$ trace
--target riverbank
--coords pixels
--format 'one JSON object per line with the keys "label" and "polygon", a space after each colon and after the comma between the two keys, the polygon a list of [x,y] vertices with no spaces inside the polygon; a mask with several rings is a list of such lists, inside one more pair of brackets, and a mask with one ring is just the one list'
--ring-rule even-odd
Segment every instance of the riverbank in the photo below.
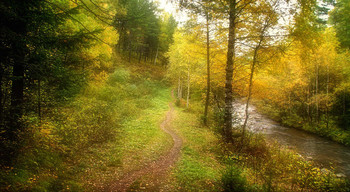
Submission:
{"label": "riverbank", "polygon": [[257,133],[247,135],[244,145],[241,145],[241,137],[234,138],[234,144],[228,144],[223,142],[217,131],[220,125],[213,119],[210,119],[208,128],[201,123],[200,118],[202,106],[200,102],[192,100],[190,108],[186,109],[185,105],[175,108],[175,115],[173,127],[184,140],[184,146],[181,152],[181,158],[174,168],[171,174],[172,178],[166,185],[172,191],[264,191],[327,191],[331,190],[336,191],[348,191],[349,189],[345,178],[338,178],[333,169],[325,169],[321,167],[315,162],[301,156],[294,150],[275,142],[271,141],[261,134]]}
{"label": "riverbank", "polygon": [[[294,150],[299,154],[301,154],[305,159],[312,160],[326,168],[334,167],[336,172],[339,174],[346,174],[350,179],[350,169],[347,164],[350,164],[350,148],[311,133],[302,130],[283,126],[264,115],[263,116],[254,105],[250,105],[249,110],[250,117],[248,121],[248,128],[255,133],[263,134],[270,142],[274,140],[278,141],[282,145]],[[238,126],[242,126],[245,113],[245,103],[238,101],[234,103],[235,112],[234,116],[242,121],[238,121]]]}
{"label": "riverbank", "polygon": [[284,126],[293,128],[305,131],[309,133],[318,135],[319,136],[338,143],[348,147],[350,147],[350,131],[345,130],[340,128],[336,125],[334,121],[330,121],[327,127],[327,124],[323,122],[317,123],[310,123],[302,119],[302,118],[295,114],[287,115],[289,114],[284,112],[282,116],[280,110],[279,112],[278,108],[274,107],[267,103],[262,101],[252,100],[252,104],[257,107],[257,111],[262,114]]}

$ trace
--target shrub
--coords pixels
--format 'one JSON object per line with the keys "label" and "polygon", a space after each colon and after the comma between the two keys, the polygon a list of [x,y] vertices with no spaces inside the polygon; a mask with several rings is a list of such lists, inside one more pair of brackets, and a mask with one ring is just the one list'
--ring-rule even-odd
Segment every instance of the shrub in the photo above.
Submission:
{"label": "shrub", "polygon": [[224,111],[221,109],[215,108],[214,110],[213,119],[215,123],[214,126],[214,131],[216,134],[223,135],[224,119]]}
{"label": "shrub", "polygon": [[247,188],[247,182],[245,177],[241,176],[242,170],[238,168],[234,165],[230,164],[231,165],[228,165],[223,174],[221,179],[222,183],[223,190],[227,192],[240,192],[249,191]]}
{"label": "shrub", "polygon": [[109,76],[108,80],[108,84],[112,85],[117,82],[122,83],[126,82],[130,77],[130,73],[126,70],[121,68],[116,70],[115,71],[115,72]]}
{"label": "shrub", "polygon": [[180,99],[176,99],[175,105],[179,107],[181,106],[181,102]]}

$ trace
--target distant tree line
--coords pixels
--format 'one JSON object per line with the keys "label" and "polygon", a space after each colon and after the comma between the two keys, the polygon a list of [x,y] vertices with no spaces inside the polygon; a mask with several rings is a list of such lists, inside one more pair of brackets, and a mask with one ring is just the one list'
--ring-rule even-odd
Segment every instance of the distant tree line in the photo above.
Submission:
{"label": "distant tree line", "polygon": [[118,50],[128,56],[130,62],[130,58],[138,58],[139,62],[143,59],[145,61],[149,61],[155,63],[160,58],[161,63],[165,64],[167,63],[167,59],[164,54],[168,51],[170,44],[173,42],[172,37],[177,25],[176,21],[171,15],[167,15],[161,19],[158,15],[160,12],[152,2],[148,0],[120,0],[120,5],[125,12],[121,12],[116,15],[115,26],[119,33]]}

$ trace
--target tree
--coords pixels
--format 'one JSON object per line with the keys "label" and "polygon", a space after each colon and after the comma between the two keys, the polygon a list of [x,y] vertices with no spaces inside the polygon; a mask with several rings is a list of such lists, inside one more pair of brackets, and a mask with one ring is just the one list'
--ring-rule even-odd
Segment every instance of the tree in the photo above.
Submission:
{"label": "tree", "polygon": [[169,50],[169,48],[174,41],[173,38],[175,31],[177,28],[177,23],[173,15],[163,14],[160,26],[161,27],[160,29],[159,44],[157,48],[157,51],[159,47],[159,51],[162,54],[159,54],[159,56],[160,60],[163,65],[167,65],[169,61],[167,60],[170,58],[166,57],[166,54]]}
{"label": "tree", "polygon": [[180,6],[189,10],[193,13],[204,17],[205,19],[206,40],[206,64],[207,72],[206,76],[207,76],[206,82],[207,80],[206,93],[205,104],[203,118],[203,122],[206,126],[207,125],[208,117],[208,112],[210,96],[210,43],[210,26],[211,18],[215,15],[215,11],[212,10],[216,9],[216,5],[217,6],[214,1],[210,0],[195,0],[191,1],[180,1]]}
{"label": "tree", "polygon": [[160,21],[156,14],[156,8],[154,4],[148,0],[131,0],[129,1],[120,1],[120,5],[124,8],[126,13],[118,13],[115,18],[115,24],[114,24],[120,35],[120,38],[118,44],[119,50],[123,50],[124,52],[128,52],[129,62],[131,58],[133,53],[139,56],[139,63],[143,56],[145,60],[155,61],[151,59],[156,55],[159,48],[159,36],[161,32],[160,29]]}
{"label": "tree", "polygon": [[232,104],[233,100],[232,86],[233,70],[233,66],[235,61],[235,57],[236,35],[236,26],[238,18],[237,12],[238,14],[239,10],[236,10],[238,6],[236,0],[231,0],[228,2],[229,6],[229,24],[228,43],[227,52],[226,67],[225,72],[226,70],[225,92],[225,100],[224,123],[224,136],[226,141],[228,142],[232,142],[232,118],[233,108]]}
{"label": "tree", "polygon": [[[91,19],[92,9],[82,1],[60,1],[28,0],[30,1],[4,1],[0,2],[1,16],[1,53],[0,104],[1,116],[0,120],[1,128],[0,134],[1,140],[1,159],[11,161],[15,158],[17,150],[30,135],[26,128],[25,120],[29,119],[41,121],[43,117],[43,111],[47,112],[70,99],[77,94],[87,80],[88,74],[92,69],[91,60],[100,62],[100,67],[107,61],[99,55],[94,58],[89,49],[95,40],[103,44],[109,44],[102,39],[106,36],[101,34],[100,21],[96,22],[96,19]],[[87,27],[85,22],[93,20],[95,25]]]}
{"label": "tree", "polygon": [[330,14],[330,18],[333,25],[337,33],[337,36],[340,42],[342,47],[345,48],[349,49],[350,47],[350,32],[349,34],[350,28],[350,1],[348,0],[340,0],[336,2],[335,7]]}
{"label": "tree", "polygon": [[[54,15],[51,8],[45,2],[36,0],[30,0],[28,1],[3,1],[0,3],[1,11],[1,64],[0,95],[12,95],[8,97],[1,96],[1,113],[3,114],[1,120],[1,146],[2,150],[1,159],[9,163],[16,154],[20,142],[18,134],[23,128],[21,120],[25,107],[25,103],[24,96],[27,85],[27,78],[30,78],[31,74],[28,70],[29,66],[33,65],[36,60],[41,60],[43,57],[35,52],[39,42],[44,41],[43,37],[52,37],[52,32],[48,26],[54,26],[57,22],[53,19]],[[42,30],[42,33],[38,36],[38,30]],[[11,86],[6,86],[6,84],[11,84]]]}
{"label": "tree", "polygon": [[206,36],[207,54],[207,83],[206,98],[205,102],[204,119],[204,124],[207,125],[208,119],[208,111],[210,95],[210,60],[210,38],[209,21],[209,14],[207,10],[206,15]]}
{"label": "tree", "polygon": [[[196,39],[197,35],[194,33],[190,34],[184,33],[177,31],[174,36],[174,44],[170,46],[168,54],[169,55],[168,76],[172,81],[178,83],[178,99],[182,100],[182,93],[183,81],[187,82],[186,101],[186,107],[189,108],[191,85],[197,79],[202,75],[204,68],[201,67],[204,61],[202,54],[204,51],[201,46],[201,43]],[[190,52],[187,50],[198,50],[195,52]]]}
{"label": "tree", "polygon": [[249,116],[249,103],[252,95],[253,79],[256,68],[258,64],[261,65],[267,61],[262,61],[261,50],[264,49],[268,49],[272,46],[268,44],[270,39],[271,42],[274,39],[268,38],[268,33],[271,28],[278,23],[278,16],[276,12],[276,5],[278,5],[279,1],[275,1],[270,3],[268,2],[262,2],[258,9],[264,9],[264,14],[254,15],[252,21],[255,25],[250,30],[249,36],[256,37],[252,42],[254,45],[252,49],[253,56],[250,67],[250,75],[248,85],[248,91],[246,104],[245,111],[245,118],[244,123],[242,129],[242,144],[244,143],[245,133],[248,120]]}

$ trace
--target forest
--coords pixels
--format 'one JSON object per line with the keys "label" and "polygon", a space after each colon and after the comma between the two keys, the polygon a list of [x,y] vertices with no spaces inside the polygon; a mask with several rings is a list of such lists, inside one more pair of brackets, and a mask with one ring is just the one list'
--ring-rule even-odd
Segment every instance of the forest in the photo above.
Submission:
{"label": "forest", "polygon": [[1,0],[0,5],[0,49],[0,191],[269,191],[350,191],[350,21],[350,0]]}

